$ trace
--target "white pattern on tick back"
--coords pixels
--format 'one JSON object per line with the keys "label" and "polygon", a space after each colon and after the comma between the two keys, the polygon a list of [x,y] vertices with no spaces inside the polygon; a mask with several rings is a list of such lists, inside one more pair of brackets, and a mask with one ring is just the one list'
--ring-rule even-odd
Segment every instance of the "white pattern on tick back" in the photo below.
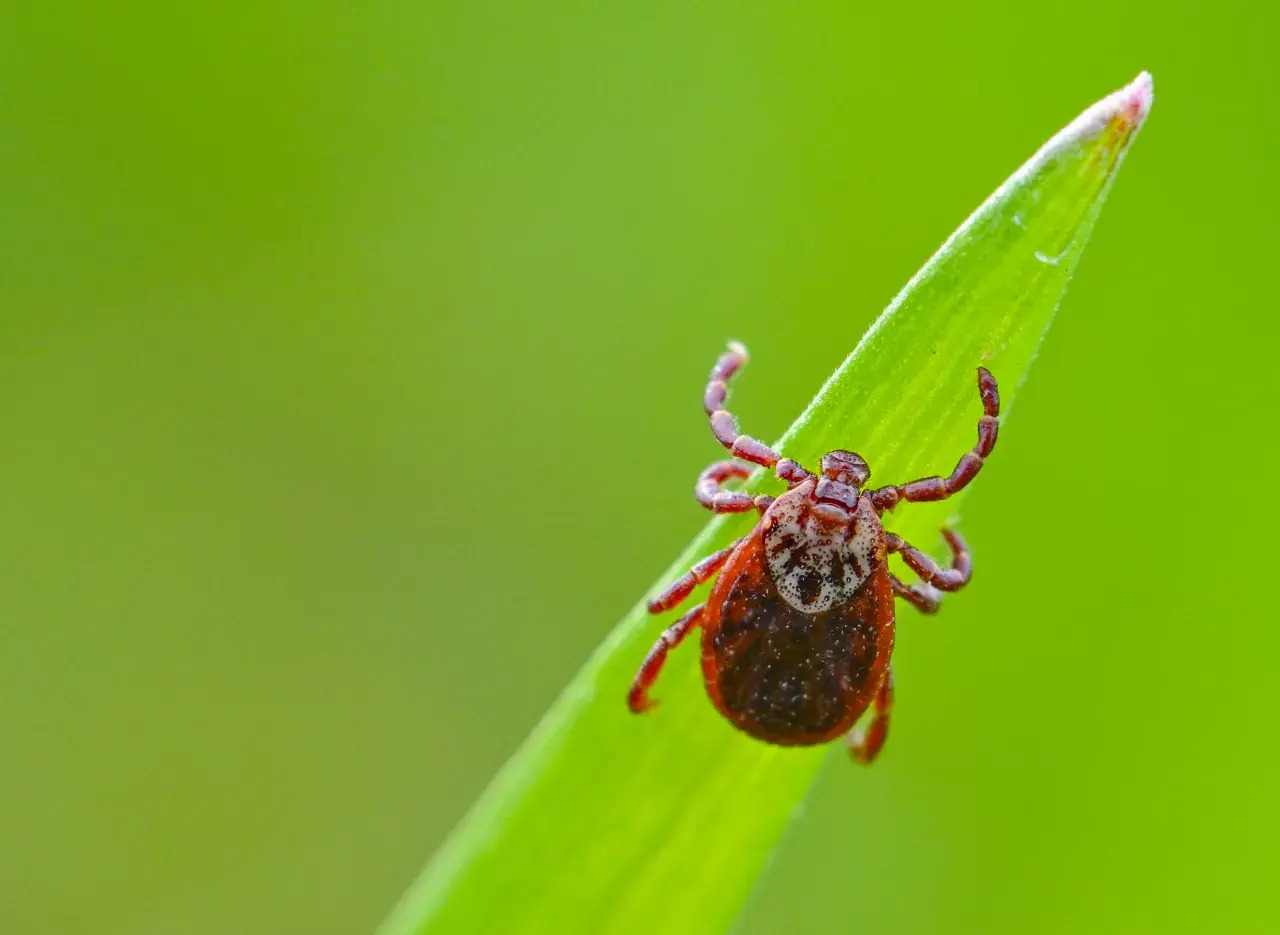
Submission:
{"label": "white pattern on tick back", "polygon": [[812,509],[814,480],[810,479],[780,497],[771,505],[764,518],[764,547],[769,569],[779,593],[789,605],[807,614],[817,614],[846,602],[854,595],[883,559],[883,530],[868,497],[859,497],[858,505],[847,523],[825,521]]}

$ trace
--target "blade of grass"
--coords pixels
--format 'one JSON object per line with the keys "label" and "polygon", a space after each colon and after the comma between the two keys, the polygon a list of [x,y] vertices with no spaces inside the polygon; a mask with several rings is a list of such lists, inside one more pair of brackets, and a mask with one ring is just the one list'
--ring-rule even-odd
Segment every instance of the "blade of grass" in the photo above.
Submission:
{"label": "blade of grass", "polygon": [[[703,696],[694,647],[674,652],[655,694],[666,703],[649,717],[632,717],[623,703],[630,680],[661,626],[638,604],[611,633],[442,847],[381,930],[383,934],[504,932],[680,933],[722,931],[734,921],[770,851],[810,785],[826,749],[782,749],[752,741],[723,723]],[[1042,147],[953,234],[887,308],[779,443],[781,452],[811,466],[829,448],[852,447],[866,455],[881,483],[949,470],[958,454],[971,446],[978,408],[973,371],[982,362],[1001,380],[1006,414],[1077,263],[1120,161],[1149,110],[1152,84],[1147,74],[1093,106]],[[745,532],[752,520],[741,515],[714,518],[659,583]],[[937,529],[956,506],[953,502],[902,507],[888,525],[920,544],[937,542]],[[760,472],[748,481],[750,491],[776,491],[777,482]]]}

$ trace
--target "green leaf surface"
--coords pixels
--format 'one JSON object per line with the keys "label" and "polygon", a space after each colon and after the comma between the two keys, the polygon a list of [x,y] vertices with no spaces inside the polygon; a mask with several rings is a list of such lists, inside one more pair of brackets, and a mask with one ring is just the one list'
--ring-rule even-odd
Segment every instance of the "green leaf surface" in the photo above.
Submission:
{"label": "green leaf surface", "polygon": [[[673,653],[653,693],[663,704],[642,718],[628,714],[624,699],[634,673],[656,636],[675,614],[656,620],[639,603],[614,629],[441,848],[381,930],[383,934],[504,932],[676,933],[725,931],[738,915],[762,867],[831,748],[778,748],[755,741],[729,727],[706,700],[700,679],[695,637]],[[1151,105],[1151,79],[1146,74],[1088,109],[1029,159],[951,236],[887,308],[778,444],[781,452],[813,468],[824,451],[843,446],[861,452],[873,467],[872,486],[950,470],[959,455],[973,445],[980,409],[973,372],[982,363],[1000,380],[1006,417],[1081,255],[1115,173]],[[942,504],[901,505],[885,524],[919,546],[939,552],[938,528],[956,512],[956,499]],[[747,532],[752,514],[713,518],[654,587],[655,592],[703,556]],[[761,470],[747,482],[751,492],[779,492],[781,483]],[[830,340],[842,340],[841,309],[833,309]],[[750,413],[737,413],[745,431],[752,432]],[[692,394],[703,374],[687,374]]]}

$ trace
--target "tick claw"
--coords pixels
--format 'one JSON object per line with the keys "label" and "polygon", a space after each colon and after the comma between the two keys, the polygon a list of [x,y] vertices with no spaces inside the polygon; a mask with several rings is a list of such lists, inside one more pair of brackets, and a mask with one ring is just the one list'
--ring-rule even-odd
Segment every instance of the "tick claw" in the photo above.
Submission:
{"label": "tick claw", "polygon": [[647,712],[658,706],[659,702],[647,697],[630,697],[628,701],[629,707],[633,714],[642,714]]}

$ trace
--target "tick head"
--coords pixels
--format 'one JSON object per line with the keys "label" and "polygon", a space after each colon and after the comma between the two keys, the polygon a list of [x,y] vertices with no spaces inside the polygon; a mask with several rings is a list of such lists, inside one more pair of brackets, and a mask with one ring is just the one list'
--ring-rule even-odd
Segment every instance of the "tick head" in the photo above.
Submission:
{"label": "tick head", "polygon": [[865,460],[859,455],[853,452],[842,450],[834,450],[824,455],[821,461],[821,471],[823,478],[859,489],[866,482],[870,475],[870,470]]}
{"label": "tick head", "polygon": [[814,496],[817,501],[816,510],[821,517],[829,522],[847,522],[857,506],[860,488],[869,477],[870,471],[864,459],[855,453],[842,450],[834,450],[823,456],[821,463],[821,476],[814,490]]}

